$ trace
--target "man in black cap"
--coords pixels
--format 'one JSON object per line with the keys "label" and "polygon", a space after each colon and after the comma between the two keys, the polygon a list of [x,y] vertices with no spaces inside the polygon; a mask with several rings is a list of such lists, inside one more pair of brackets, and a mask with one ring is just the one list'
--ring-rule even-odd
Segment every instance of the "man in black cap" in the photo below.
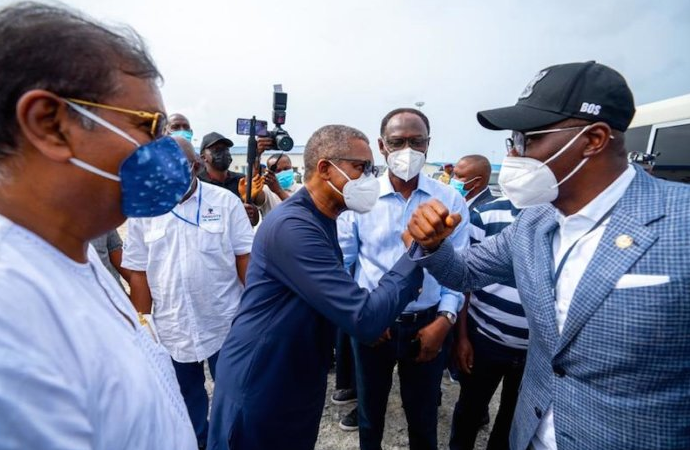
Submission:
{"label": "man in black cap", "polygon": [[[200,149],[200,156],[205,166],[198,175],[200,180],[226,188],[245,201],[244,206],[251,223],[253,227],[259,222],[259,212],[257,207],[253,204],[246,201],[244,188],[244,175],[229,170],[232,159],[230,149],[234,144],[231,140],[216,132],[211,132],[203,137]],[[263,186],[253,183],[252,192],[256,195],[252,195],[252,200],[263,202],[258,196],[263,194],[262,190]]]}
{"label": "man in black cap", "polygon": [[499,177],[501,188],[515,206],[525,210],[499,234],[455,254],[445,239],[460,220],[435,201],[419,206],[407,228],[415,242],[409,249],[441,283],[455,290],[472,291],[497,283],[515,283],[525,311],[530,331],[527,361],[510,437],[511,449],[523,449],[690,448],[690,277],[690,186],[654,179],[638,167],[628,165],[623,136],[635,112],[633,97],[623,77],[611,68],[594,62],[557,65],[541,70],[522,93],[516,105],[478,113],[478,120],[485,128],[513,130]]}

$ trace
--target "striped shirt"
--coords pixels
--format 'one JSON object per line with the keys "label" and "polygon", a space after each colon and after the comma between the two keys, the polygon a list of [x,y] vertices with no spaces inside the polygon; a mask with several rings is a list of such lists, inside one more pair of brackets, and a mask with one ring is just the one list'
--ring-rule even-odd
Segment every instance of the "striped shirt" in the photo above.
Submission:
{"label": "striped shirt", "polygon": [[[468,312],[476,324],[478,332],[501,345],[517,349],[526,349],[528,342],[528,326],[516,286],[515,280],[512,279],[503,284],[493,284],[471,293]],[[482,205],[472,210],[470,217],[470,243],[475,244],[501,232],[504,228],[510,225],[520,211],[513,206],[507,198],[503,197]]]}

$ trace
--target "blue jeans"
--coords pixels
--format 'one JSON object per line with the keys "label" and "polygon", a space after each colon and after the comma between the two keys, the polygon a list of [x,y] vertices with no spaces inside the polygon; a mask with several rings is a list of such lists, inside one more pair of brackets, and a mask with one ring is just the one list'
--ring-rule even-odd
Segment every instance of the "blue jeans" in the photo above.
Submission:
{"label": "blue jeans", "polygon": [[440,385],[449,347],[449,337],[444,342],[441,353],[434,359],[428,362],[416,363],[412,354],[413,347],[410,343],[416,336],[418,331],[436,319],[435,308],[424,318],[413,323],[396,322],[390,326],[392,339],[373,348],[353,340],[358,398],[358,413],[360,446],[361,450],[380,450],[384,427],[387,403],[392,381],[393,369],[397,363],[402,402],[408,424],[409,446],[410,450],[437,450],[437,433],[438,401],[440,393]]}
{"label": "blue jeans", "polygon": [[461,373],[461,391],[453,413],[449,446],[450,450],[472,450],[484,415],[491,399],[500,382],[503,381],[499,411],[496,416],[487,447],[487,450],[509,449],[509,433],[525,364],[526,350],[514,349],[497,343],[481,334],[473,327],[472,320],[468,316],[469,337],[474,349],[474,360],[471,374]]}
{"label": "blue jeans", "polygon": [[[204,373],[203,362],[181,363],[173,360],[173,364],[181,391],[184,400],[196,435],[198,444],[200,448],[205,448],[207,443],[209,405],[208,394],[205,388],[205,377]],[[215,368],[218,355],[218,351],[207,359],[212,378],[215,378]]]}

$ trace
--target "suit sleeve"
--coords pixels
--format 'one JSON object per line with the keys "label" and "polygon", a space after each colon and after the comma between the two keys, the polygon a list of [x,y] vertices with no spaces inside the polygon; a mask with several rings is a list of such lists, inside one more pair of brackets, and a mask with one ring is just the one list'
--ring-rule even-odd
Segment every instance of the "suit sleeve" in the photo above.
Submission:
{"label": "suit sleeve", "polygon": [[447,240],[433,253],[424,257],[420,248],[415,243],[411,248],[409,254],[413,260],[423,267],[443,285],[451,289],[465,292],[477,290],[494,283],[500,283],[504,284],[513,278],[512,247],[511,243],[517,228],[517,220],[498,234],[492,236],[481,242],[456,252],[451,244]]}
{"label": "suit sleeve", "polygon": [[371,292],[359,287],[341,263],[334,247],[337,243],[331,241],[321,229],[303,218],[290,218],[280,224],[280,238],[269,237],[269,259],[277,262],[266,268],[271,274],[327,318],[350,335],[363,342],[374,342],[409,303],[417,298],[423,281],[423,271],[404,254],[398,261],[381,279],[378,286]]}

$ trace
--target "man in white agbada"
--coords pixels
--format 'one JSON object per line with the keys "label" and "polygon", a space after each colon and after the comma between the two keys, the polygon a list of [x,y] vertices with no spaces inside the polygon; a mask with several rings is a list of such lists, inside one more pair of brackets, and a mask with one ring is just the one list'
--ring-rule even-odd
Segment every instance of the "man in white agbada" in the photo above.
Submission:
{"label": "man in white agbada", "polygon": [[88,241],[118,226],[128,217],[157,216],[171,209],[189,187],[190,171],[180,147],[170,138],[160,138],[165,124],[164,106],[155,82],[161,77],[139,37],[133,31],[111,30],[64,8],[28,3],[0,9],[0,228],[0,449],[197,449],[195,438],[168,354],[143,325],[125,294],[102,264]]}

